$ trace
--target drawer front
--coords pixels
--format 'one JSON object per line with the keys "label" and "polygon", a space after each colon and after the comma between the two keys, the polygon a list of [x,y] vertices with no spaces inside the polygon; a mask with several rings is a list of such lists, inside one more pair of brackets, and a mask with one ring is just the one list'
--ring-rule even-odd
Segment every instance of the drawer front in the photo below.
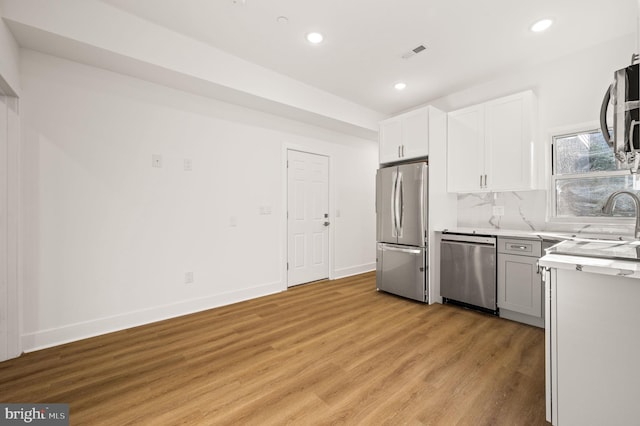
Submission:
{"label": "drawer front", "polygon": [[514,239],[504,238],[498,237],[498,252],[500,253],[522,255],[524,256],[541,257],[541,242],[538,240]]}

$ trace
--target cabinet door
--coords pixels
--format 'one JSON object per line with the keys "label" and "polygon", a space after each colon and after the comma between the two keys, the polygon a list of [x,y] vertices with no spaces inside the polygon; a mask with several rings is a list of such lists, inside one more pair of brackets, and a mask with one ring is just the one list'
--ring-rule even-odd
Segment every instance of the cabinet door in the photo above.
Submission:
{"label": "cabinet door", "polygon": [[402,159],[409,159],[428,156],[429,116],[429,111],[427,107],[402,115]]}
{"label": "cabinet door", "polygon": [[592,273],[568,269],[552,269],[551,303],[555,305],[551,313],[550,353],[552,372],[552,408],[554,425],[624,425],[637,424],[640,417],[640,405],[638,401],[640,342],[638,338],[640,287],[636,278]]}
{"label": "cabinet door", "polygon": [[475,192],[483,190],[484,164],[484,109],[482,105],[475,106],[452,112],[448,114],[447,164],[447,187],[449,192]]}
{"label": "cabinet door", "polygon": [[386,120],[380,123],[379,136],[379,162],[383,164],[396,161],[400,159],[400,147],[402,143],[402,127],[401,120],[397,118]]}
{"label": "cabinet door", "polygon": [[485,104],[485,149],[486,155],[485,172],[487,176],[487,186],[494,191],[531,189],[532,181],[532,156],[533,152],[532,121],[532,92],[524,92],[514,95],[498,99]]}
{"label": "cabinet door", "polygon": [[497,278],[498,290],[498,307],[505,309],[536,317],[542,317],[542,287],[541,276],[537,270],[537,257],[520,256],[500,253],[498,261],[498,274]]}

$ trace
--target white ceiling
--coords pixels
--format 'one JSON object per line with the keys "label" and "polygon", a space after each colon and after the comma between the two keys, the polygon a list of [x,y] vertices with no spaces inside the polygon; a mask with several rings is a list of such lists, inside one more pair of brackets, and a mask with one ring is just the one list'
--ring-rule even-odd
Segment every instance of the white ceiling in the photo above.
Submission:
{"label": "white ceiling", "polygon": [[[102,0],[106,3],[150,21],[209,44],[232,54],[385,114],[392,114],[496,77],[504,72],[550,60],[636,31],[638,8],[637,0],[323,0],[319,1],[295,0]],[[530,33],[529,26],[543,16],[556,21],[550,30],[541,34]],[[325,34],[325,40],[320,46],[310,46],[303,36],[311,30]],[[401,55],[423,43],[427,50],[407,60]],[[393,89],[393,83],[404,80],[409,87],[401,93]],[[277,23],[278,16],[287,16],[288,24]]]}

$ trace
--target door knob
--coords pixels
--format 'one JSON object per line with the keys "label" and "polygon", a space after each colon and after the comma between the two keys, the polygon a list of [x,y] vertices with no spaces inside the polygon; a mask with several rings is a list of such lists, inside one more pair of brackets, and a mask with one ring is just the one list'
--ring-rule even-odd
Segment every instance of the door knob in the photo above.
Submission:
{"label": "door knob", "polygon": [[330,225],[330,222],[328,221],[326,221],[322,224],[326,227]]}

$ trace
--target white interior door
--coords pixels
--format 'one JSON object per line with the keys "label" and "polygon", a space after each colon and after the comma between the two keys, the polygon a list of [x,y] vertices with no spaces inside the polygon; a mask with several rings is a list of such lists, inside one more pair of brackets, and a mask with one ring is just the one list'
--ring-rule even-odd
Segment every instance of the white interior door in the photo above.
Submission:
{"label": "white interior door", "polygon": [[329,252],[328,239],[330,222],[328,216],[329,171],[328,157],[288,149],[288,273],[287,284],[291,286],[327,278],[329,277]]}

